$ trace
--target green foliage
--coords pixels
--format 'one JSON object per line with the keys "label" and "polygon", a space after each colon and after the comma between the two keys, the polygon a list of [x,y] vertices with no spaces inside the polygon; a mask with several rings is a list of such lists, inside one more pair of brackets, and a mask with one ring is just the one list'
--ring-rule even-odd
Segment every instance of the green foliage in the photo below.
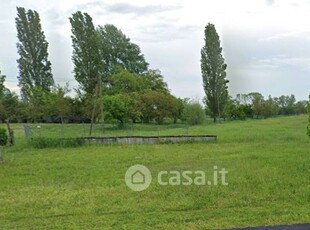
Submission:
{"label": "green foliage", "polygon": [[51,148],[65,148],[78,147],[83,145],[84,143],[81,139],[77,138],[65,139],[54,138],[42,137],[34,137],[29,140],[29,144],[33,147],[38,149]]}
{"label": "green foliage", "polygon": [[280,108],[280,114],[283,115],[290,115],[295,114],[296,110],[295,106],[296,100],[294,95],[286,96],[282,95],[276,100],[278,100],[278,104]]}
{"label": "green foliage", "polygon": [[187,124],[192,125],[198,125],[203,123],[205,119],[205,113],[203,107],[199,104],[201,103],[193,101],[185,104],[182,116],[182,120],[184,120]]}
{"label": "green foliage", "polygon": [[227,66],[225,63],[224,57],[222,55],[222,48],[220,44],[220,40],[214,25],[209,23],[205,28],[205,44],[201,51],[201,69],[203,81],[203,85],[206,96],[205,101],[208,108],[211,112],[215,122],[218,117],[219,119],[223,111],[226,103],[228,99],[228,89],[227,85],[228,81],[226,78],[226,70]]}
{"label": "green foliage", "polygon": [[169,92],[167,85],[162,76],[159,70],[150,70],[142,75],[134,74],[120,67],[116,69],[115,73],[110,76],[108,85],[104,91],[109,95],[116,94],[120,94],[139,93],[143,93],[151,91],[155,91],[164,93],[168,94]]}
{"label": "green foliage", "polygon": [[98,80],[101,76],[103,72],[103,63],[100,59],[100,55],[99,51],[100,47],[98,38],[96,30],[93,24],[91,16],[86,13],[78,12],[74,13],[70,19],[72,34],[73,53],[72,58],[74,65],[74,76],[76,80],[80,85],[83,91],[90,94],[94,93]]}
{"label": "green foliage", "polygon": [[35,96],[33,91],[37,88],[41,88],[43,92],[49,92],[54,84],[53,76],[51,69],[51,63],[48,59],[48,43],[42,30],[39,15],[36,11],[30,10],[26,12],[25,8],[21,7],[17,7],[17,16],[15,20],[16,21],[17,35],[19,41],[17,45],[18,52],[20,56],[18,60],[19,74],[18,78],[21,89],[22,97],[27,101],[31,100]]}
{"label": "green foliage", "polygon": [[20,103],[16,94],[11,92],[9,89],[4,86],[5,79],[5,75],[1,75],[1,69],[0,72],[0,122],[1,120],[3,121],[7,119],[16,119],[21,111],[20,110]]}
{"label": "green foliage", "polygon": [[117,94],[126,94],[136,92],[140,92],[144,90],[145,90],[145,86],[143,83],[143,79],[140,75],[136,75],[122,68],[118,68],[115,73],[110,76],[109,79],[109,87],[106,88],[105,92],[110,95]]}
{"label": "green foliage", "polygon": [[0,128],[0,146],[5,146],[7,144],[8,140],[8,136],[6,130],[7,129]]}
{"label": "green foliage", "polygon": [[155,91],[151,91],[142,95],[141,96],[139,106],[139,111],[141,111],[142,116],[141,116],[143,121],[145,122],[149,122],[153,120],[155,120],[158,124],[162,124],[163,123],[165,118],[173,118],[174,114],[178,113],[179,107],[179,105],[177,101],[178,99],[171,95]]}
{"label": "green foliage", "polygon": [[126,70],[133,74],[140,75],[146,72],[149,64],[145,61],[144,56],[141,52],[140,47],[130,41],[130,39],[123,34],[122,31],[113,25],[107,23],[107,25],[98,27],[97,32],[99,37],[100,45],[100,51],[101,59],[104,60],[105,65],[104,68],[104,75],[109,76],[116,72],[117,68],[121,67]]}
{"label": "green foliage", "polygon": [[131,99],[122,94],[115,94],[117,95],[105,96],[103,98],[103,103],[105,110],[105,119],[108,121],[118,120],[122,125],[128,117],[129,109],[130,111],[129,104],[129,100]]}
{"label": "green foliage", "polygon": [[53,88],[52,92],[46,95],[45,96],[43,100],[44,100],[44,112],[46,116],[59,116],[61,117],[61,121],[63,124],[63,116],[70,115],[72,112],[71,106],[72,102],[72,99],[66,96],[67,93],[69,93],[68,84],[64,87],[58,86],[54,88]]}
{"label": "green foliage", "polygon": [[6,76],[1,74],[1,68],[0,71],[0,97],[3,95],[6,88],[4,85],[5,80]]}
{"label": "green foliage", "polygon": [[152,70],[149,70],[145,73],[142,76],[142,84],[144,89],[149,90],[156,91],[168,94],[169,92],[169,90],[167,84],[164,80],[164,78],[160,71],[155,69],[156,70],[150,69]]}

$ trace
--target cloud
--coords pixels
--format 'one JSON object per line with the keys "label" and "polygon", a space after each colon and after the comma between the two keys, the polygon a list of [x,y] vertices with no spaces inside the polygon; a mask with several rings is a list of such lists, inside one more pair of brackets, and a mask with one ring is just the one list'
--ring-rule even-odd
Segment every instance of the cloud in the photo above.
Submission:
{"label": "cloud", "polygon": [[182,8],[180,5],[154,5],[140,6],[136,6],[131,4],[125,3],[115,3],[117,4],[109,5],[107,6],[107,10],[114,13],[125,14],[133,14],[138,15],[138,16],[151,14],[158,13],[175,10]]}
{"label": "cloud", "polygon": [[202,28],[198,27],[200,26],[192,25],[183,25],[181,26],[173,23],[167,24],[151,24],[147,27],[144,27],[140,29],[139,34],[142,36],[138,36],[135,40],[145,42],[171,42],[171,40],[175,40],[188,38],[190,36],[195,32]]}
{"label": "cloud", "polygon": [[180,5],[151,5],[139,6],[127,3],[120,3],[108,4],[104,2],[100,1],[95,1],[83,4],[80,4],[75,8],[79,9],[83,9],[83,11],[90,9],[98,9],[106,11],[107,13],[126,14],[133,14],[137,16],[147,15],[152,14],[165,12],[175,10],[181,9],[183,7]]}
{"label": "cloud", "polygon": [[55,9],[51,9],[47,10],[41,15],[47,19],[47,23],[51,24],[49,25],[51,26],[55,26],[55,27],[64,25],[64,24],[68,23],[68,16],[62,13]]}
{"label": "cloud", "polygon": [[310,70],[310,58],[308,57],[290,57],[278,56],[280,57],[276,57],[258,60],[257,62],[257,66],[263,67],[266,68],[266,66],[272,67],[275,68],[289,68],[289,67],[293,68],[297,68],[301,71],[305,71]]}
{"label": "cloud", "polygon": [[275,2],[275,0],[266,0],[266,3],[269,5],[273,5]]}
{"label": "cloud", "polygon": [[279,33],[274,35],[259,39],[258,41],[262,42],[266,42],[279,40],[284,39],[294,39],[304,37],[304,38],[310,35],[310,31],[290,31],[292,32]]}

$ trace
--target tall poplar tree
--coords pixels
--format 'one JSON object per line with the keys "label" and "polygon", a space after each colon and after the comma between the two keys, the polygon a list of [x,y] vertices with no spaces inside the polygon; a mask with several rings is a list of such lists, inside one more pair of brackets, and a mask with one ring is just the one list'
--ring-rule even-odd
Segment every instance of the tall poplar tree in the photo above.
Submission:
{"label": "tall poplar tree", "polygon": [[99,53],[99,42],[96,30],[93,24],[91,16],[89,14],[78,11],[72,15],[69,19],[71,24],[72,36],[73,53],[72,58],[74,65],[74,75],[76,80],[80,85],[81,89],[87,93],[92,94],[94,93],[100,77],[102,66]]}
{"label": "tall poplar tree", "polygon": [[222,54],[222,49],[219,36],[217,33],[214,25],[209,23],[205,28],[205,37],[204,39],[205,43],[201,51],[201,68],[203,83],[204,90],[206,95],[205,100],[207,106],[211,112],[215,123],[217,119],[219,119],[223,111],[225,105],[228,99],[228,89],[227,85],[228,81],[226,78],[226,70],[227,66],[225,62],[224,58]]}
{"label": "tall poplar tree", "polygon": [[18,60],[19,74],[18,78],[22,96],[27,101],[32,100],[35,96],[36,92],[50,92],[54,82],[51,67],[51,63],[48,58],[48,43],[42,30],[39,14],[35,11],[31,10],[26,11],[24,7],[17,7],[17,17],[15,18],[17,31],[17,36],[19,41],[17,44],[17,49],[20,56]]}
{"label": "tall poplar tree", "polygon": [[75,78],[80,85],[81,89],[89,95],[90,95],[93,100],[93,106],[91,118],[91,124],[90,128],[89,135],[91,135],[95,118],[96,108],[97,102],[99,97],[100,104],[102,127],[103,129],[103,116],[102,87],[103,69],[104,63],[100,57],[100,48],[98,34],[93,24],[91,16],[85,13],[78,11],[72,15],[69,19],[71,24],[72,35],[73,53],[72,59],[74,64],[74,74]]}

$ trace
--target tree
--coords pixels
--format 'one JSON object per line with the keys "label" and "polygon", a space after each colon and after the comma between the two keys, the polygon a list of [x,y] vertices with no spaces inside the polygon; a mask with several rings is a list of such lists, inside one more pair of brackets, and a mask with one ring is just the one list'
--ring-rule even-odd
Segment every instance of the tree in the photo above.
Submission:
{"label": "tree", "polygon": [[155,91],[164,93],[169,94],[169,90],[168,90],[166,82],[164,82],[163,77],[159,70],[150,70],[146,72],[146,73],[142,75],[134,74],[120,67],[109,77],[109,83],[106,89],[104,89],[106,93],[110,95],[113,94],[126,94],[136,92],[142,92]]}
{"label": "tree", "polygon": [[263,106],[264,102],[264,96],[261,94],[257,92],[253,92],[248,94],[251,99],[252,103],[252,107],[254,114],[255,115],[257,119],[263,116],[263,112],[264,110]]}
{"label": "tree", "polygon": [[145,86],[142,81],[143,80],[141,76],[133,74],[126,70],[122,68],[118,68],[109,78],[109,84],[107,88],[108,89],[105,89],[106,93],[110,95],[117,94],[126,94],[134,92],[140,92],[144,90]]}
{"label": "tree", "polygon": [[139,107],[138,111],[142,112],[141,113],[142,119],[145,122],[149,122],[153,120],[155,120],[158,124],[162,124],[163,123],[165,118],[174,118],[174,114],[178,108],[176,105],[178,104],[174,102],[178,99],[171,95],[160,92],[154,91],[150,91],[146,93],[141,95],[139,103]]}
{"label": "tree", "polygon": [[102,64],[100,59],[99,50],[99,43],[97,34],[90,15],[78,11],[72,15],[69,19],[71,24],[72,36],[73,53],[72,58],[74,65],[74,76],[76,80],[80,85],[81,89],[87,93],[93,94],[98,83],[98,79],[102,76]]}
{"label": "tree", "polygon": [[295,106],[296,100],[294,95],[288,96],[289,95],[285,96],[283,95],[278,98],[278,104],[280,108],[280,114],[283,115],[291,115],[295,114]]}
{"label": "tree", "polygon": [[182,116],[184,121],[185,121],[190,125],[195,125],[202,124],[205,119],[205,113],[203,107],[199,104],[201,103],[193,101],[185,104]]}
{"label": "tree", "polygon": [[227,85],[228,81],[226,78],[226,70],[227,66],[225,63],[224,57],[222,55],[222,48],[220,44],[220,40],[214,25],[209,23],[205,28],[205,44],[201,51],[201,69],[203,81],[203,85],[206,96],[205,101],[213,116],[214,122],[219,119],[226,103],[228,99],[228,89]]}
{"label": "tree", "polygon": [[92,129],[95,118],[97,101],[100,99],[100,105],[102,125],[103,127],[103,116],[102,93],[102,83],[104,75],[103,67],[104,65],[100,57],[100,46],[97,32],[93,24],[92,19],[87,13],[83,13],[79,11],[74,13],[70,19],[72,30],[72,34],[73,54],[72,58],[74,65],[74,74],[75,78],[79,83],[82,90],[89,94],[93,96],[89,98],[93,101],[93,105],[91,117],[91,124],[89,134],[90,136],[92,133]]}
{"label": "tree", "polygon": [[62,126],[64,123],[64,116],[70,115],[71,113],[71,98],[67,97],[66,94],[70,92],[68,88],[68,84],[64,87],[58,86],[53,89],[51,93],[47,95],[44,99],[45,105],[45,111],[46,115],[53,116],[59,116]]}
{"label": "tree", "polygon": [[20,112],[18,96],[7,88],[4,85],[5,80],[6,76],[5,75],[1,75],[1,69],[0,72],[0,121],[2,120],[3,122],[8,119],[16,119]]}
{"label": "tree", "polygon": [[123,126],[124,122],[129,119],[137,119],[137,118],[139,114],[134,108],[135,102],[131,97],[128,97],[123,94],[114,94],[116,95],[105,96],[104,95],[103,100],[105,111],[105,117],[106,119],[111,121],[115,120],[119,121],[121,126]]}
{"label": "tree", "polygon": [[54,84],[53,76],[51,70],[51,63],[48,58],[48,43],[42,30],[39,15],[36,11],[30,10],[26,12],[25,8],[21,7],[17,7],[17,16],[15,20],[16,21],[17,35],[19,41],[17,44],[17,48],[20,58],[17,60],[19,69],[19,74],[18,78],[22,96],[26,101],[30,100],[35,96],[34,93],[35,88],[39,88],[46,93],[50,92],[51,88]]}
{"label": "tree", "polygon": [[122,31],[113,25],[107,24],[108,25],[98,27],[97,30],[100,42],[100,51],[101,59],[104,60],[105,65],[104,68],[104,73],[106,77],[110,76],[116,71],[119,66],[126,70],[133,74],[140,75],[144,73],[148,70],[148,63],[146,62],[139,46],[131,42],[130,39],[123,34]]}
{"label": "tree", "polygon": [[307,114],[307,107],[308,103],[307,100],[301,100],[303,101],[298,101],[295,105],[295,111],[297,115],[303,114]]}
{"label": "tree", "polygon": [[167,84],[164,80],[164,78],[160,70],[156,69],[151,69],[142,75],[142,76],[143,83],[142,84],[145,89],[156,91],[169,94],[169,90]]}
{"label": "tree", "polygon": [[2,146],[5,146],[7,144],[8,138],[7,134],[5,129],[1,128],[0,129],[0,163],[4,162],[3,161],[2,150]]}
{"label": "tree", "polygon": [[1,97],[4,93],[5,88],[6,89],[4,85],[5,80],[6,76],[1,74],[1,68],[0,71],[0,95]]}

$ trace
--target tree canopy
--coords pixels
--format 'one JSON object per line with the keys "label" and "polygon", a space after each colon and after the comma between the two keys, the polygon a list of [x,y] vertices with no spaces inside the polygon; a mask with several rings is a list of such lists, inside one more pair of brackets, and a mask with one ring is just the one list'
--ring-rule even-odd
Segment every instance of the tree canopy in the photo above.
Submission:
{"label": "tree canopy", "polygon": [[210,110],[215,121],[220,117],[228,98],[228,94],[227,85],[228,81],[226,78],[226,70],[227,66],[222,55],[222,48],[220,44],[220,40],[214,25],[209,23],[205,28],[205,37],[204,39],[205,43],[201,51],[201,68],[203,83],[204,90],[206,95],[205,101],[207,106]]}
{"label": "tree canopy", "polygon": [[74,75],[76,80],[80,85],[83,91],[87,93],[94,93],[99,78],[103,76],[103,64],[100,59],[99,50],[100,49],[99,42],[96,30],[93,24],[91,16],[89,14],[78,11],[72,15],[69,19],[71,24],[72,31],[72,35],[73,53],[72,58],[74,65]]}
{"label": "tree canopy", "polygon": [[104,72],[106,76],[110,76],[116,71],[119,66],[126,70],[133,74],[139,75],[145,73],[148,69],[148,63],[146,62],[139,46],[131,42],[129,38],[119,30],[116,26],[109,24],[105,24],[107,25],[97,27],[97,31],[99,36],[100,43],[100,47],[101,59],[105,62]]}
{"label": "tree canopy", "polygon": [[21,89],[22,96],[25,100],[29,100],[36,95],[34,95],[34,91],[38,88],[44,92],[49,92],[54,84],[54,81],[51,69],[51,63],[48,58],[48,43],[42,30],[39,15],[36,11],[30,10],[26,12],[25,8],[21,7],[17,7],[17,16],[15,20],[16,21],[17,35],[19,41],[17,44],[17,49],[20,56],[18,60],[19,74],[18,78]]}

